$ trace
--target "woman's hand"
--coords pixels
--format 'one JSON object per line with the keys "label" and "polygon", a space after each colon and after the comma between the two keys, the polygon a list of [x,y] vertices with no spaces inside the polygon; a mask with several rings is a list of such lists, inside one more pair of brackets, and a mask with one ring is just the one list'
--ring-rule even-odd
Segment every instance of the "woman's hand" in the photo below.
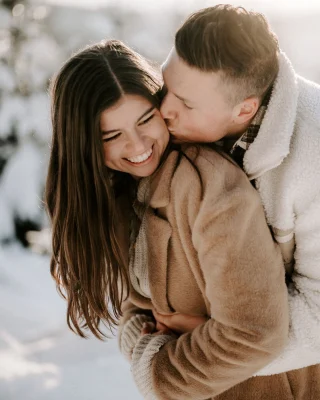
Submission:
{"label": "woman's hand", "polygon": [[208,321],[208,318],[203,316],[194,316],[186,314],[179,313],[167,315],[158,313],[157,311],[153,310],[153,315],[157,322],[156,327],[158,331],[158,326],[164,326],[176,333],[181,334],[193,331],[196,327],[203,324]]}

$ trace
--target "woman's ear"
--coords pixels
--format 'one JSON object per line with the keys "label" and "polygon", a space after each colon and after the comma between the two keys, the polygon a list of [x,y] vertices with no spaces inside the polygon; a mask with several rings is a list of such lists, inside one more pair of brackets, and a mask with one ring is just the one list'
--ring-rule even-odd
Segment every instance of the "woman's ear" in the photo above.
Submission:
{"label": "woman's ear", "polygon": [[257,111],[260,105],[260,101],[258,97],[251,97],[246,99],[234,107],[233,112],[233,118],[232,118],[235,124],[237,124],[242,125],[247,123],[253,118]]}

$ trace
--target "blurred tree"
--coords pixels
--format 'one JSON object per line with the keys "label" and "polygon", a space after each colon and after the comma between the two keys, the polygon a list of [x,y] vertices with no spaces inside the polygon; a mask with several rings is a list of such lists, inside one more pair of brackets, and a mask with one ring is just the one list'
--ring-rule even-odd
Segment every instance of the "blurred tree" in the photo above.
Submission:
{"label": "blurred tree", "polygon": [[25,245],[25,232],[31,229],[38,229],[45,225],[45,215],[41,202],[47,158],[47,144],[49,137],[49,104],[47,92],[48,82],[55,67],[52,62],[55,57],[58,61],[60,52],[55,41],[46,31],[43,21],[48,15],[46,7],[34,5],[26,1],[6,1],[1,2],[0,10],[0,120],[0,242],[9,241],[17,238]]}
{"label": "blurred tree", "polygon": [[1,4],[5,7],[7,8],[11,11],[13,8],[18,2],[19,1],[13,0],[2,0]]}
{"label": "blurred tree", "polygon": [[28,231],[42,229],[48,225],[42,201],[50,138],[49,99],[48,88],[51,77],[67,57],[76,50],[91,42],[95,42],[112,35],[117,36],[118,24],[107,13],[64,7],[54,7],[30,1],[3,0],[0,4],[0,243],[18,239],[23,245],[27,245],[26,235]]}

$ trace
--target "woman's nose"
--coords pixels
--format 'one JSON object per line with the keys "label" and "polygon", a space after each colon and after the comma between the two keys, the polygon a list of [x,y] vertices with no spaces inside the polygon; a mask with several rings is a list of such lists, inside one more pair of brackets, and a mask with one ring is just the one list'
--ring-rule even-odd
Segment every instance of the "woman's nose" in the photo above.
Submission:
{"label": "woman's nose", "polygon": [[133,132],[128,139],[127,146],[127,148],[135,153],[134,155],[138,155],[149,149],[146,149],[145,142],[144,138],[141,133],[137,132]]}

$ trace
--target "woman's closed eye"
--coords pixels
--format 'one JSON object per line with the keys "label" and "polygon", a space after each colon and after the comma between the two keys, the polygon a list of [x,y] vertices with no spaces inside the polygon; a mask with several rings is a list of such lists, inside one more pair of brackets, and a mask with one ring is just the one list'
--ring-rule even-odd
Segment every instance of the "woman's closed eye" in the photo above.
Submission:
{"label": "woman's closed eye", "polygon": [[186,108],[190,110],[194,109],[193,108],[189,106],[185,103],[183,103],[185,107]]}
{"label": "woman's closed eye", "polygon": [[151,115],[144,120],[139,123],[139,125],[144,125],[148,123],[148,122],[152,120],[155,114],[153,114]]}
{"label": "woman's closed eye", "polygon": [[103,138],[103,142],[106,142],[111,141],[117,138],[121,135],[121,132],[118,133],[112,136],[108,136]]}
{"label": "woman's closed eye", "polygon": [[[121,134],[121,132],[118,132],[112,135],[111,133],[107,136],[106,134],[103,138],[103,142],[108,142],[117,139]],[[155,114],[155,112],[148,117],[141,121],[140,121],[138,125],[141,126],[141,125],[145,125],[154,118]]]}

